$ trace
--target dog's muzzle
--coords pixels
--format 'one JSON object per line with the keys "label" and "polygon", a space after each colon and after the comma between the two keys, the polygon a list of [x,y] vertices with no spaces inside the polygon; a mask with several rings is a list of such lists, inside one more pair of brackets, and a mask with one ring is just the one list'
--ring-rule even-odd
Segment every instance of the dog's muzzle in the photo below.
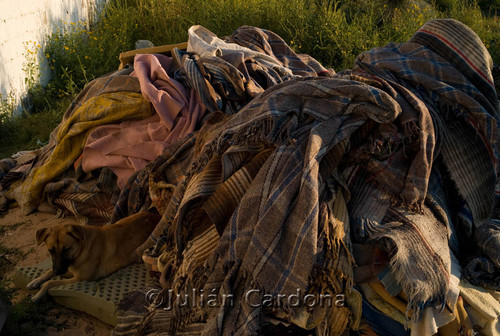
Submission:
{"label": "dog's muzzle", "polygon": [[60,259],[54,259],[53,257],[53,271],[55,275],[63,275],[67,273],[70,264],[70,260],[62,258]]}

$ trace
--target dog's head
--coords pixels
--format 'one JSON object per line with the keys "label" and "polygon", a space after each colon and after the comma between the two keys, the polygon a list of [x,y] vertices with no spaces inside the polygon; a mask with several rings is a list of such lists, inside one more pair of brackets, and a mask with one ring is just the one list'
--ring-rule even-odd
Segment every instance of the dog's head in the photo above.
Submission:
{"label": "dog's head", "polygon": [[36,241],[38,246],[44,241],[52,258],[53,266],[53,272],[57,275],[63,275],[68,271],[68,267],[73,263],[80,253],[84,235],[84,230],[80,225],[70,224],[65,224],[54,227],[38,229],[36,233]]}

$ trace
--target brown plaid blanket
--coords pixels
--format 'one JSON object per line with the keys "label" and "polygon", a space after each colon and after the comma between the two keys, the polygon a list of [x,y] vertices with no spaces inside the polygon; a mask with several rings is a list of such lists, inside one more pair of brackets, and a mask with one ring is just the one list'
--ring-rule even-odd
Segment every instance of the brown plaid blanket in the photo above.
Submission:
{"label": "brown plaid blanket", "polygon": [[[204,333],[251,334],[258,332],[266,311],[261,308],[253,308],[243,302],[245,291],[254,288],[262,289],[261,299],[264,293],[293,294],[298,290],[319,295],[322,291],[333,295],[347,293],[352,283],[352,263],[344,232],[344,224],[347,219],[340,220],[339,210],[344,203],[341,178],[336,173],[339,161],[349,146],[350,136],[368,121],[385,124],[396,119],[402,112],[395,92],[382,81],[346,74],[335,78],[294,79],[268,89],[237,114],[213,124],[206,124],[198,134],[192,151],[196,159],[176,188],[163,216],[164,230],[162,237],[147,254],[159,257],[166,287],[183,294],[195,288],[218,292],[220,296],[234,294],[236,299],[234,307],[205,310],[195,307],[178,309],[171,325],[172,331],[191,322],[208,320]],[[330,307],[308,311],[288,307],[273,314],[293,321],[305,329],[321,326],[327,334],[341,334],[347,325],[349,316],[347,307]],[[213,227],[222,233],[217,248],[213,246],[195,262],[196,256],[188,253],[196,237]],[[409,174],[407,165],[402,165],[400,174],[416,176],[405,181],[398,197],[402,199],[405,188],[425,193],[425,186],[415,185],[411,181],[424,181],[428,173],[425,169]],[[416,150],[412,157],[415,161],[423,159],[422,166],[428,166],[427,157]]]}

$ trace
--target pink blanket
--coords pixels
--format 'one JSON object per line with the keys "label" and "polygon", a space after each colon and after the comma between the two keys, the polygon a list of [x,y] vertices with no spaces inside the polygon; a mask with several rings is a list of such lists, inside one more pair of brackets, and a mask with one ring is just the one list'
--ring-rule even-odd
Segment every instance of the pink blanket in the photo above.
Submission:
{"label": "pink blanket", "polygon": [[167,71],[171,63],[171,58],[163,55],[142,54],[135,56],[133,76],[138,78],[143,96],[152,103],[157,113],[152,117],[142,120],[125,122],[97,127],[88,137],[83,153],[82,164],[83,169],[88,172],[101,167],[108,167],[118,176],[118,183],[121,188],[134,171],[139,170],[162,153],[165,148],[178,139],[183,137],[195,130],[196,124],[203,116],[205,112],[205,108],[198,95],[194,90],[187,88],[168,76]]}

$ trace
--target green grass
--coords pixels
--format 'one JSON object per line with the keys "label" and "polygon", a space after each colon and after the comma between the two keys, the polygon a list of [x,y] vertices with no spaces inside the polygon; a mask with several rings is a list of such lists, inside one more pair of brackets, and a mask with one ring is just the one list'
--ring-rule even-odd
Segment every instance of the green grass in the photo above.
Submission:
{"label": "green grass", "polygon": [[386,1],[380,0],[212,0],[110,0],[98,19],[90,25],[82,22],[65,24],[63,28],[50,35],[44,50],[40,50],[47,60],[52,70],[52,80],[46,88],[37,87],[35,77],[37,65],[33,60],[34,50],[28,50],[25,70],[33,105],[32,111],[17,118],[11,117],[11,106],[6,99],[0,105],[0,157],[11,155],[14,151],[36,148],[38,143],[47,141],[50,133],[59,122],[64,111],[73,97],[92,79],[117,69],[119,53],[133,49],[135,41],[142,39],[150,40],[156,45],[170,44],[187,41],[187,28],[195,24],[201,24],[219,36],[229,35],[241,25],[252,25],[268,29],[277,33],[297,52],[310,54],[326,66],[339,70],[351,68],[357,55],[366,50],[392,42],[404,42],[428,19],[450,17],[459,19],[477,32],[491,53],[495,62],[500,64],[500,19],[492,14],[500,8],[500,0],[482,0],[480,8],[474,1],[466,0],[413,1],[397,0]]}
{"label": "green grass", "polygon": [[10,156],[20,150],[29,150],[38,148],[49,139],[49,136],[52,131],[59,123],[67,107],[71,101],[70,96],[64,96],[59,99],[50,101],[50,104],[48,104],[38,111],[34,113],[23,112],[21,116],[15,117],[10,116],[0,121],[0,144],[0,159]]}

